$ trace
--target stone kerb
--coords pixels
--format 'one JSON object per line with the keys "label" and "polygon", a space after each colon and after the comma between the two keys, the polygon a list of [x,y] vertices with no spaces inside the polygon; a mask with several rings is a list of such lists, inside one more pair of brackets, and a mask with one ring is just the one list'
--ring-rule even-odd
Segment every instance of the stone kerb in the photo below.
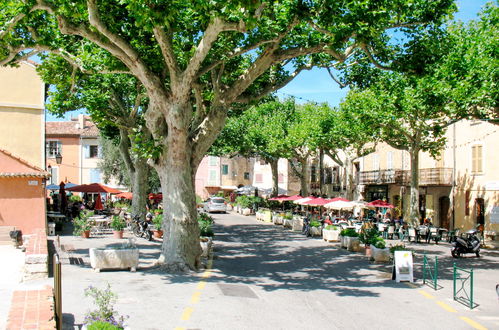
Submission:
{"label": "stone kerb", "polygon": [[33,279],[42,278],[46,278],[48,275],[48,254],[47,237],[46,233],[44,229],[37,229],[34,234],[30,236],[26,249],[25,256],[25,262],[24,281]]}

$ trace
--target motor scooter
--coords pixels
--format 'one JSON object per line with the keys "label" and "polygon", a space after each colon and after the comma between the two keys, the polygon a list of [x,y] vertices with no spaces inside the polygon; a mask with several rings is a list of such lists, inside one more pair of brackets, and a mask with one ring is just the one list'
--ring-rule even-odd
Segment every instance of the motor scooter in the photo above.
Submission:
{"label": "motor scooter", "polygon": [[142,237],[148,240],[148,241],[152,240],[152,233],[151,228],[150,230],[151,225],[148,221],[140,219],[140,216],[137,215],[133,217],[132,228],[132,230],[133,234],[137,237]]}
{"label": "motor scooter", "polygon": [[479,254],[481,245],[480,240],[477,235],[477,230],[473,229],[466,232],[464,236],[459,236],[455,237],[451,242],[452,245],[451,249],[451,253],[454,258],[459,258],[462,254],[471,253],[475,253],[478,258]]}

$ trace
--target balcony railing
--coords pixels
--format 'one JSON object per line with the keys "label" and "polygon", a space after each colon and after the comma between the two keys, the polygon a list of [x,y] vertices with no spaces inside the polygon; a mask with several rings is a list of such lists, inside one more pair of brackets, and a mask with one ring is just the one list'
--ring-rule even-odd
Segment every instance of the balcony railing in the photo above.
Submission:
{"label": "balcony railing", "polygon": [[441,186],[452,186],[452,168],[429,168],[427,169],[420,169],[419,174],[419,185],[422,186],[436,185]]}
{"label": "balcony railing", "polygon": [[[390,184],[409,185],[411,176],[409,170],[391,169],[393,170],[365,171],[359,173],[359,184],[365,185],[374,184]],[[428,168],[419,170],[419,186],[429,186],[433,185],[440,186],[448,186],[452,185],[452,168]]]}

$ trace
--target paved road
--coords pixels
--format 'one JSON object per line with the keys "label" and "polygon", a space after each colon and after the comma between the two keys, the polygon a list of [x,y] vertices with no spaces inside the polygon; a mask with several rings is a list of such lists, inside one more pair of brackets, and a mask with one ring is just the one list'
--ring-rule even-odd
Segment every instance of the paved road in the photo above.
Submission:
{"label": "paved road", "polygon": [[[66,329],[82,323],[84,312],[91,307],[89,300],[83,297],[83,289],[90,284],[102,286],[108,281],[119,297],[117,310],[130,317],[128,323],[131,329],[365,329],[445,329],[499,328],[499,305],[494,291],[479,287],[476,299],[480,306],[472,311],[452,300],[452,291],[447,279],[442,281],[443,289],[436,292],[417,283],[411,287],[405,283],[396,283],[390,279],[390,265],[371,263],[358,253],[352,253],[339,249],[336,244],[328,244],[319,239],[310,239],[276,226],[255,221],[253,217],[245,217],[234,214],[215,215],[216,244],[212,270],[190,275],[165,275],[150,267],[159,252],[159,242],[138,241],[141,249],[141,269],[135,273],[122,271],[94,273],[88,266],[88,247],[119,243],[111,238],[96,238],[88,240],[62,236],[62,242],[69,250],[67,257],[81,258],[84,264],[76,265],[65,265],[63,269],[64,310]],[[471,262],[478,271],[476,281],[486,277],[489,284],[499,279],[498,254],[490,251],[480,259],[465,259],[464,263]],[[427,247],[433,254],[441,254],[443,263],[449,263],[445,257],[448,247]]]}

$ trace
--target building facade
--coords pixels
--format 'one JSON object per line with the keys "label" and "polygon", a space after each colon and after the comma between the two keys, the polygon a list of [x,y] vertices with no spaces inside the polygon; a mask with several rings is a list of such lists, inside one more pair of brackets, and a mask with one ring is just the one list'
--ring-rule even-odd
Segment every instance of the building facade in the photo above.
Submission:
{"label": "building facade", "polygon": [[18,68],[0,67],[0,226],[14,226],[25,234],[31,234],[37,229],[46,228],[45,205],[45,181],[50,175],[45,171],[44,134],[44,107],[45,85],[36,73],[36,64],[31,62],[21,62]]}

